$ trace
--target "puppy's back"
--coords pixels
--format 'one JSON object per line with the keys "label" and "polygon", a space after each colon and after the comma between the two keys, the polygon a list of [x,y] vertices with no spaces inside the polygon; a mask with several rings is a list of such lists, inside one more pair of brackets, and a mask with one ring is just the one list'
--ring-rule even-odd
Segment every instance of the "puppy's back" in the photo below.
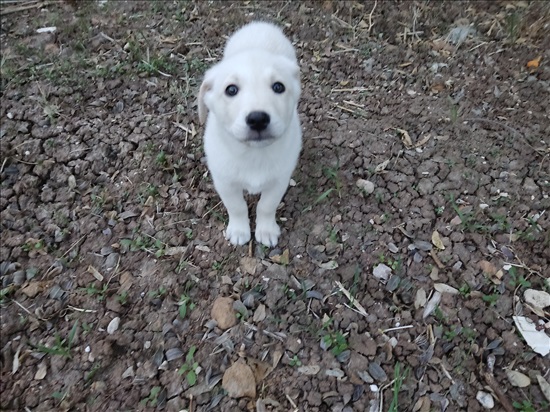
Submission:
{"label": "puppy's back", "polygon": [[291,43],[286,37],[278,26],[267,22],[253,22],[244,26],[232,35],[227,42],[224,52],[224,57],[230,57],[239,53],[256,49],[259,49],[273,53],[283,55],[292,60],[297,62],[295,52]]}

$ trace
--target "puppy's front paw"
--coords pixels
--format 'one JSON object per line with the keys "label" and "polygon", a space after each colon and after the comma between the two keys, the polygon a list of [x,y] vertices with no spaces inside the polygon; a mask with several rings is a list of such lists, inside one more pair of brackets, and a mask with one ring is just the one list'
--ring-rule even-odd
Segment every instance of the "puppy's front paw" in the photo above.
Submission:
{"label": "puppy's front paw", "polygon": [[264,245],[269,247],[273,247],[277,245],[279,234],[280,236],[280,228],[274,220],[271,222],[260,222],[256,227],[255,233],[255,237],[256,241]]}
{"label": "puppy's front paw", "polygon": [[226,239],[230,241],[234,245],[243,245],[250,241],[251,235],[250,228],[248,223],[242,223],[234,224],[231,219],[226,230]]}

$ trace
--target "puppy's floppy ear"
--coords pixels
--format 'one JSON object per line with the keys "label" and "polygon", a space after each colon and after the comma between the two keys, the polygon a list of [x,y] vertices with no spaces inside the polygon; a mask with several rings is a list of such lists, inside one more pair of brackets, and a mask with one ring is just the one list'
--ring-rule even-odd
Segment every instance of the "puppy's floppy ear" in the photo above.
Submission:
{"label": "puppy's floppy ear", "polygon": [[208,109],[204,101],[205,94],[212,89],[213,85],[213,79],[206,76],[202,83],[199,91],[198,102],[198,106],[199,118],[200,124],[204,124],[206,120],[207,114]]}
{"label": "puppy's floppy ear", "polygon": [[201,124],[204,124],[206,120],[208,112],[208,108],[205,102],[205,98],[206,94],[212,90],[214,86],[214,82],[217,72],[216,67],[218,66],[214,66],[205,72],[204,78],[199,91],[198,104],[199,120]]}

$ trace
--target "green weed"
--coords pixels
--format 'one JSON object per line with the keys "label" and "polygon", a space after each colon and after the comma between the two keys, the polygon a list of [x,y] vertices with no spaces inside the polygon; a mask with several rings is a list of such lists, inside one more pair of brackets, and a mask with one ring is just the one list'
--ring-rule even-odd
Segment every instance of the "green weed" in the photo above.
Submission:
{"label": "green weed", "polygon": [[161,386],[156,386],[152,387],[148,396],[139,402],[140,406],[146,407],[147,406],[156,407],[158,402],[158,396],[161,390]]}
{"label": "green weed", "polygon": [[50,347],[40,344],[33,345],[37,351],[47,354],[54,355],[59,355],[65,357],[72,357],[70,352],[72,347],[72,344],[74,340],[78,326],[78,321],[76,321],[69,333],[66,339],[61,339],[61,337],[56,334],[54,343],[52,347]]}
{"label": "green weed", "polygon": [[404,381],[409,373],[409,368],[407,367],[403,372],[401,369],[401,363],[397,362],[394,369],[394,377],[392,391],[392,402],[390,403],[388,411],[391,412],[398,412],[398,395],[400,391]]}
{"label": "green weed", "polygon": [[297,355],[294,355],[289,361],[289,365],[294,367],[298,367],[302,366],[302,362],[300,360]]}
{"label": "green weed", "polygon": [[92,296],[97,296],[99,302],[103,301],[106,297],[106,294],[108,290],[108,284],[104,284],[101,288],[97,288],[95,282],[90,285],[84,288],[82,288],[79,290],[86,292],[87,295]]}
{"label": "green weed", "polygon": [[192,345],[187,354],[185,359],[185,363],[179,368],[178,373],[180,376],[185,374],[185,378],[189,386],[195,386],[197,379],[197,371],[199,367],[198,363],[194,361],[194,355],[196,351],[196,346]]}
{"label": "green weed", "polygon": [[180,318],[184,319],[186,317],[188,310],[190,311],[194,309],[196,305],[192,302],[190,297],[184,294],[182,294],[179,301],[177,303],[179,307],[178,311]]}

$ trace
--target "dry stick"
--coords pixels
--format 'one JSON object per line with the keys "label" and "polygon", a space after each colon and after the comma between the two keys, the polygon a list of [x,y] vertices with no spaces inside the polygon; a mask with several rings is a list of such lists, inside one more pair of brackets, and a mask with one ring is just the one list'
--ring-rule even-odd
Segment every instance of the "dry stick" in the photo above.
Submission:
{"label": "dry stick", "polygon": [[370,35],[370,33],[374,25],[374,24],[372,21],[373,14],[377,5],[377,0],[375,0],[373,7],[369,15],[368,21],[369,20],[368,34]]}
{"label": "dry stick", "polygon": [[494,380],[494,375],[487,371],[482,373],[483,376],[486,382],[495,394],[502,405],[507,412],[516,412],[516,410],[513,406],[506,394],[501,390],[499,384]]}
{"label": "dry stick", "polygon": [[31,4],[27,4],[19,6],[10,7],[6,8],[0,12],[0,16],[5,16],[5,15],[21,11],[29,10],[34,8],[45,7],[51,4],[57,4],[62,2],[58,0],[56,1],[47,1],[35,2]]}
{"label": "dry stick", "polygon": [[[85,238],[87,237],[87,235],[83,235],[82,237],[73,243],[70,247],[58,260],[62,259],[63,258],[75,247]],[[51,272],[50,271],[54,268],[55,262],[54,260],[54,262],[47,270],[44,275],[44,278],[47,278]]]}

